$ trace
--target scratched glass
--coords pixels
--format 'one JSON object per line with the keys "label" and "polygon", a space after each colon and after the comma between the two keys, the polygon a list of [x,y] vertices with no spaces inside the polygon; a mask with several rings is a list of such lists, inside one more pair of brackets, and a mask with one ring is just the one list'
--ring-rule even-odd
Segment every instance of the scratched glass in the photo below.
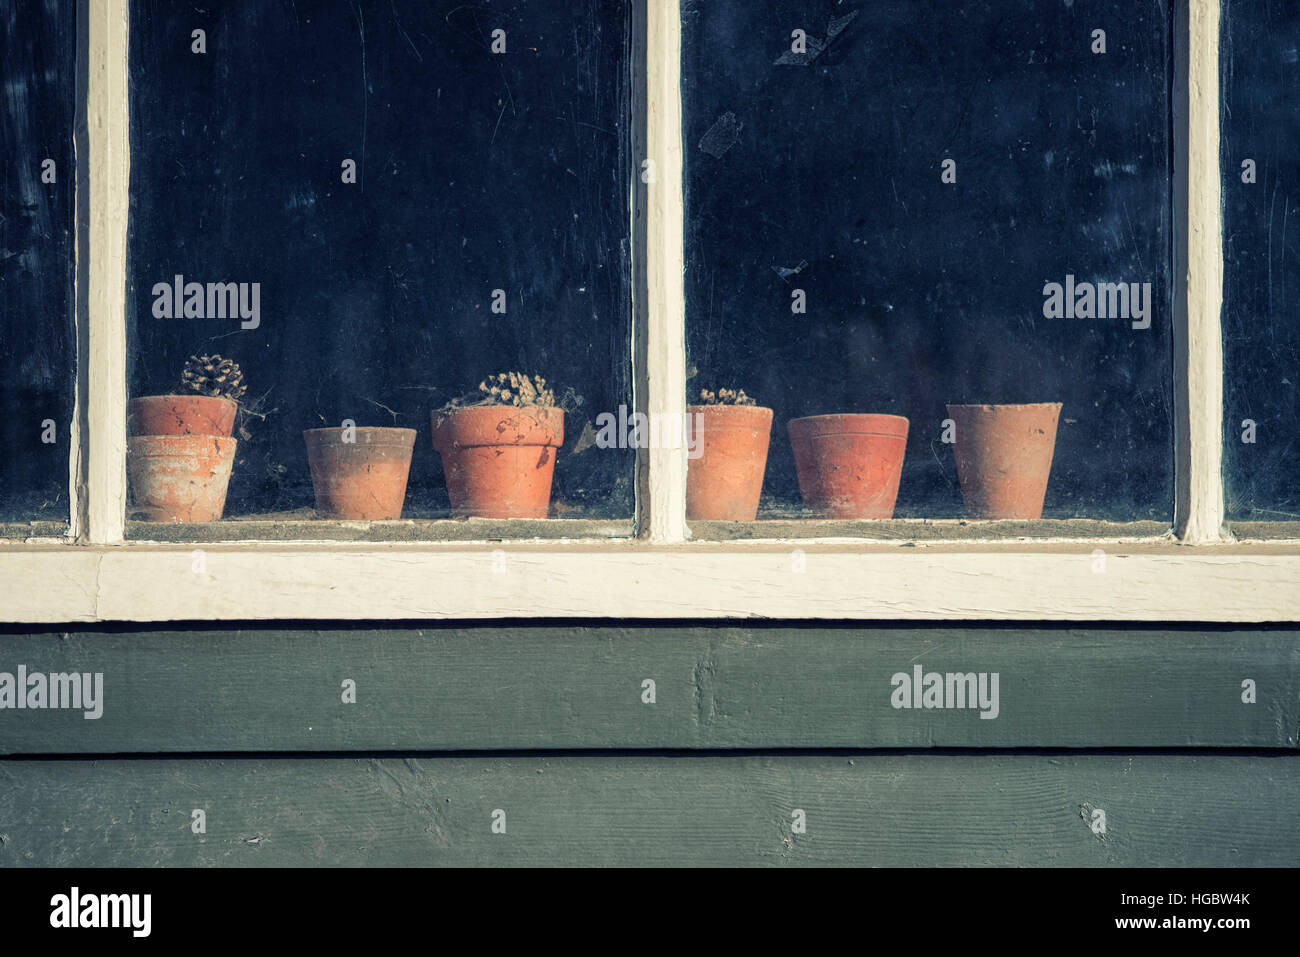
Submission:
{"label": "scratched glass", "polygon": [[73,133],[76,51],[76,4],[71,0],[36,4],[7,4],[0,16],[0,86],[6,93],[0,113],[0,306],[0,378],[4,411],[0,418],[0,524],[16,523],[21,527],[0,528],[0,537],[58,533],[69,517],[69,448],[75,386],[74,304],[74,192],[76,169]]}
{"label": "scratched glass", "polygon": [[1227,518],[1256,524],[1253,533],[1297,535],[1275,524],[1300,521],[1300,328],[1294,315],[1300,302],[1300,282],[1292,278],[1300,264],[1300,228],[1290,222],[1290,204],[1300,193],[1300,125],[1294,105],[1300,100],[1300,9],[1282,0],[1261,0],[1249,3],[1233,0],[1224,5],[1221,58],[1223,107],[1221,117],[1225,262],[1223,320],[1225,372],[1224,471]]}
{"label": "scratched glass", "polygon": [[[129,246],[130,393],[134,396],[169,393],[189,356],[216,354],[239,363],[247,390],[224,516],[313,519],[315,502],[303,431],[319,427],[394,427],[416,429],[403,518],[445,518],[450,506],[441,458],[432,447],[430,413],[495,373],[513,371],[543,377],[566,409],[563,443],[556,454],[550,518],[631,518],[635,449],[598,446],[587,425],[631,402],[631,257],[628,198],[635,174],[631,153],[631,22],[628,2],[550,0],[481,5],[442,0],[377,0],[373,2],[180,5],[162,0],[134,0],[131,6],[131,212]],[[129,518],[151,518],[135,501]]]}
{"label": "scratched glass", "polygon": [[[987,504],[996,491],[997,448],[968,412],[949,412],[948,405],[1061,403],[1042,517],[1155,523],[1153,534],[1171,521],[1173,498],[1170,25],[1168,3],[1108,5],[1102,17],[1070,4],[1015,0],[934,4],[887,0],[849,11],[833,4],[717,2],[687,4],[684,16],[688,398],[721,388],[742,389],[774,415],[758,518],[799,518],[836,514],[825,499],[812,508],[801,491],[788,423],[797,418],[847,413],[905,416],[908,426],[893,516],[900,518],[995,517],[967,506],[957,468],[964,447]],[[859,437],[843,462],[827,436],[808,438],[808,468],[834,504],[853,497],[832,485],[843,468],[875,492],[901,439],[874,446]],[[890,420],[831,423],[887,434]]]}

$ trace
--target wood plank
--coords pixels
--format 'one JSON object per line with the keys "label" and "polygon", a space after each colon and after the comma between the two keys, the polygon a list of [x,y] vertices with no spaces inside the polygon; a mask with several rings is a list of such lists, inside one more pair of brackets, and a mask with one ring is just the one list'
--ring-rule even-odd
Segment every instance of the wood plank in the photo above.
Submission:
{"label": "wood plank", "polygon": [[65,521],[32,520],[20,522],[0,522],[0,541],[24,542],[34,540],[43,540],[53,543],[65,538],[69,531],[69,523]]}
{"label": "wood plank", "polygon": [[[104,628],[15,634],[0,639],[0,672],[103,674],[102,717],[88,721],[81,710],[0,710],[0,753],[89,754],[188,752],[654,748],[1241,747],[1296,748],[1300,721],[1300,630],[1278,628],[854,627],[729,626],[477,626],[284,630],[273,628],[125,631]],[[960,704],[946,674],[984,674],[988,699],[984,707],[894,707],[917,699],[896,690],[894,675],[913,675],[942,674],[946,704]],[[1254,681],[1256,703],[1243,703],[1243,681]],[[355,703],[343,702],[347,680],[355,681]],[[643,702],[647,679],[654,682],[654,704]],[[992,697],[994,673],[998,675],[995,718]]]}
{"label": "wood plank", "polygon": [[96,621],[513,619],[517,618],[923,620],[1300,622],[1300,557],[1294,543],[1229,544],[1189,548],[1168,544],[1040,543],[1036,542],[927,544],[701,543],[662,547],[606,542],[421,545],[394,543],[298,546],[252,543],[203,546],[206,572],[195,572],[192,546],[168,545],[68,548],[52,558],[61,568],[54,576],[36,546],[0,545],[0,621],[59,623],[82,619],[88,597]]}
{"label": "wood plank", "polygon": [[[1110,753],[1089,755],[565,756],[286,758],[0,761],[0,866],[639,865],[1048,866],[1291,866],[1300,854],[1300,832],[1294,826],[1294,797],[1300,790],[1300,758]],[[206,833],[192,833],[193,810],[205,812]],[[492,833],[493,811],[505,813],[505,833]],[[805,833],[793,830],[795,809],[804,811]]]}
{"label": "wood plank", "polygon": [[1009,541],[1020,539],[1127,541],[1153,541],[1171,536],[1170,523],[1151,521],[1117,522],[1087,519],[975,520],[947,518],[828,519],[765,515],[760,511],[758,519],[752,522],[696,521],[690,523],[692,539],[702,541],[786,540],[802,539],[937,542],[946,541]]}
{"label": "wood plank", "polygon": [[127,357],[126,288],[126,252],[129,208],[130,150],[128,84],[128,0],[106,0],[86,7],[88,51],[87,124],[90,162],[88,166],[89,218],[85,234],[87,275],[77,297],[86,305],[86,467],[88,512],[84,524],[90,542],[102,544],[122,541],[127,493],[126,456],[126,375]]}
{"label": "wood plank", "polygon": [[1300,522],[1289,520],[1285,521],[1235,521],[1230,524],[1231,531],[1240,541],[1262,540],[1272,540],[1293,541],[1300,540]]}
{"label": "wood plank", "polygon": [[97,584],[101,558],[89,549],[49,543],[0,546],[0,619],[25,621],[46,621],[55,608],[61,622],[94,621],[97,617]]}
{"label": "wood plank", "polygon": [[[685,270],[681,74],[681,12],[679,0],[655,0],[646,5],[646,125],[648,164],[640,173],[646,188],[646,279],[645,386],[644,399],[651,421],[684,422],[686,409],[686,317],[684,275]],[[688,538],[685,520],[687,458],[684,443],[673,447],[649,448],[640,453],[648,468],[648,496],[641,503],[645,538],[654,543],[678,543]]]}
{"label": "wood plank", "polygon": [[242,517],[208,523],[174,523],[131,521],[126,522],[126,536],[134,541],[200,544],[237,541],[300,542],[347,541],[366,542],[518,541],[539,540],[592,540],[631,538],[635,531],[631,519],[433,519],[411,518],[390,521],[306,520],[298,518],[251,519]]}
{"label": "wood plank", "polygon": [[1176,525],[1180,539],[1190,546],[1211,543],[1224,539],[1223,428],[1223,333],[1221,319],[1224,274],[1220,120],[1220,0],[1196,0],[1176,13],[1176,44],[1187,56],[1187,81],[1179,70],[1175,84],[1175,155],[1186,151],[1186,164],[1176,163],[1176,212],[1175,277],[1185,278],[1185,284],[1176,280],[1174,319],[1176,466]]}

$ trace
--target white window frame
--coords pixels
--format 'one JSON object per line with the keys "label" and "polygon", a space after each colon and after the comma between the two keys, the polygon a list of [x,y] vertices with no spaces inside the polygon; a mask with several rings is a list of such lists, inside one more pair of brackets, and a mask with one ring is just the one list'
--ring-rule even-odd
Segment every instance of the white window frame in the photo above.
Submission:
{"label": "white window frame", "polygon": [[[685,449],[655,449],[641,453],[637,538],[624,541],[401,543],[241,543],[168,545],[126,541],[126,248],[129,169],[127,54],[129,0],[89,0],[85,156],[79,160],[89,195],[89,226],[76,247],[90,256],[77,290],[81,363],[71,469],[75,493],[67,539],[0,543],[0,622],[315,619],[690,618],[937,619],[1261,622],[1300,620],[1300,542],[1237,541],[1224,527],[1222,471],[1223,378],[1220,315],[1223,274],[1219,147],[1219,0],[1192,0],[1180,15],[1175,107],[1177,175],[1175,292],[1176,490],[1174,532],[1160,539],[885,542],[831,539],[691,542],[685,515]],[[677,417],[685,413],[685,302],[680,0],[646,0],[646,152],[657,173],[646,189],[646,296],[637,389],[649,411]]]}

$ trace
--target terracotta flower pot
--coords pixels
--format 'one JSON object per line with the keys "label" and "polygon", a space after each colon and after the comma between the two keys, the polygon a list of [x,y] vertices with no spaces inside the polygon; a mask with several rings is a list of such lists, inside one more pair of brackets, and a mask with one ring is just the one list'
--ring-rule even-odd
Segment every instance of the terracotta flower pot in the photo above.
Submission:
{"label": "terracotta flower pot", "polygon": [[431,413],[433,446],[441,455],[452,511],[459,517],[476,516],[494,518],[544,518],[548,515],[555,460],[564,435],[564,411],[554,406],[475,406]]}
{"label": "terracotta flower pot", "polygon": [[354,427],[350,428],[324,428],[305,430],[304,435],[318,515],[325,517],[358,520],[389,520],[401,518],[416,433],[414,429],[382,427]]}
{"label": "terracotta flower pot", "polygon": [[219,520],[223,512],[237,444],[234,438],[209,435],[157,435],[128,438],[128,470],[134,503],[134,513],[149,521],[174,522],[206,522]]}
{"label": "terracotta flower pot", "polygon": [[1054,451],[1061,402],[1017,405],[947,405],[947,411],[955,426],[954,450],[958,475],[968,517],[975,519],[1037,519],[1041,517]]}
{"label": "terracotta flower pot", "polygon": [[773,411],[767,407],[728,405],[690,405],[687,410],[686,435],[689,453],[686,491],[687,519],[694,520],[751,521],[756,518],[769,448]]}
{"label": "terracotta flower pot", "polygon": [[806,509],[823,517],[887,519],[892,517],[898,492],[909,424],[905,417],[882,414],[828,414],[790,420],[788,426],[801,494]]}
{"label": "terracotta flower pot", "polygon": [[128,412],[128,434],[134,436],[167,435],[202,435],[231,436],[238,404],[232,399],[191,394],[187,395],[167,395],[138,397],[130,401]]}

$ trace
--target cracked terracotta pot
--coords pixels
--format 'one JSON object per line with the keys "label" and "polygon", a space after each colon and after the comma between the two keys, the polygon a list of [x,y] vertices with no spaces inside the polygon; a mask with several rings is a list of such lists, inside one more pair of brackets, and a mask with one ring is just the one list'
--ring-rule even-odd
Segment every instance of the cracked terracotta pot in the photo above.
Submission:
{"label": "cracked terracotta pot", "polygon": [[132,436],[179,435],[211,435],[228,437],[232,435],[238,403],[228,398],[191,394],[175,395],[143,396],[130,400],[128,411],[128,434]]}
{"label": "cracked terracotta pot", "polygon": [[355,520],[390,520],[401,518],[416,433],[414,429],[383,427],[348,427],[304,430],[304,435],[318,516]]}
{"label": "cracked terracotta pot", "polygon": [[544,518],[548,516],[555,461],[564,436],[564,411],[561,407],[483,405],[433,412],[431,416],[433,446],[441,455],[452,512],[458,517],[519,518]]}
{"label": "cracked terracotta pot", "polygon": [[1054,452],[1061,402],[1007,405],[947,405],[947,411],[955,426],[954,451],[958,476],[968,517],[975,519],[1012,519],[1035,520],[1041,517]]}
{"label": "cracked terracotta pot", "polygon": [[147,521],[166,522],[208,522],[220,519],[223,512],[237,444],[234,438],[212,435],[139,435],[128,439],[128,471],[134,504],[131,515]]}
{"label": "cracked terracotta pot", "polygon": [[909,425],[908,418],[884,414],[829,414],[793,419],[787,426],[794,454],[799,486],[805,509],[817,516],[844,519],[886,519],[892,517],[899,487]]}
{"label": "cracked terracotta pot", "polygon": [[729,405],[689,405],[686,426],[688,453],[686,504],[688,520],[752,521],[756,518],[769,448],[773,409],[759,406]]}

